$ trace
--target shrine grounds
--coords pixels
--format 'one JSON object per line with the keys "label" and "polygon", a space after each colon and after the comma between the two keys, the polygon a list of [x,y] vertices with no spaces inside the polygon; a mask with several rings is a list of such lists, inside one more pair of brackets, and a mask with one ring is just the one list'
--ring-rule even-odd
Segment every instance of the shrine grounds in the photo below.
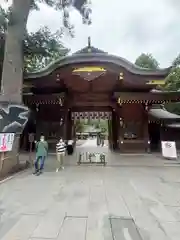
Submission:
{"label": "shrine grounds", "polygon": [[[32,175],[32,169],[29,169],[0,184],[0,239],[3,240],[72,240],[72,239],[83,240],[179,240],[180,232],[180,168],[179,161],[173,161],[163,160],[160,156],[150,155],[123,155],[107,153],[108,163],[106,167],[93,165],[76,165],[77,157],[76,153],[73,157],[67,157],[65,164],[65,170],[55,173],[56,162],[54,154],[50,154],[45,167],[45,172],[40,176],[36,176]],[[21,155],[21,162],[29,156]]]}

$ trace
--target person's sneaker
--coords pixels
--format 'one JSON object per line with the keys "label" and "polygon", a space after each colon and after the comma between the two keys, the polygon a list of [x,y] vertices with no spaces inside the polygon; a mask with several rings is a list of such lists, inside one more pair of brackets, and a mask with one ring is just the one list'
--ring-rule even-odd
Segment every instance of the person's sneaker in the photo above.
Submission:
{"label": "person's sneaker", "polygon": [[42,174],[42,171],[38,171],[36,175],[38,176]]}
{"label": "person's sneaker", "polygon": [[57,167],[56,172],[59,172],[59,169]]}
{"label": "person's sneaker", "polygon": [[34,170],[33,175],[35,175],[39,172],[37,171],[35,171]]}
{"label": "person's sneaker", "polygon": [[61,169],[64,170],[64,167],[62,165]]}

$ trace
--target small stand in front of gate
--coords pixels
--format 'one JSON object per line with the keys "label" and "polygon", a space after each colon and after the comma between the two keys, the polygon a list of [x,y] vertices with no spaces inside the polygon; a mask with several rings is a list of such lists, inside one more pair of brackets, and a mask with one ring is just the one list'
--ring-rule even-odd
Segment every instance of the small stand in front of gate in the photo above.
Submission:
{"label": "small stand in front of gate", "polygon": [[92,152],[94,153],[86,152],[80,152],[78,157],[78,161],[77,163],[78,165],[83,164],[95,164],[100,165],[98,164],[106,166],[107,162],[106,161],[106,155],[104,153],[100,153]]}

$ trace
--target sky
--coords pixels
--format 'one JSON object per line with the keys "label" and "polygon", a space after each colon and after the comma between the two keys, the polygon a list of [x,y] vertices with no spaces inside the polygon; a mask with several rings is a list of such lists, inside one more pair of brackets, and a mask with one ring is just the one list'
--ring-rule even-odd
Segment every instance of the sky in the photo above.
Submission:
{"label": "sky", "polygon": [[[125,58],[132,62],[142,53],[151,53],[159,62],[161,67],[168,67],[180,52],[180,32],[179,28],[180,24],[180,16],[179,12],[180,6],[180,0],[135,0],[112,0],[114,1],[104,0],[92,0],[92,22],[91,26],[82,25],[82,19],[79,13],[74,9],[70,9],[71,21],[75,27],[75,38],[72,39],[66,32],[62,40],[65,46],[71,49],[71,52],[74,52],[86,46],[87,46],[88,36],[91,36],[91,43],[93,46],[112,54]],[[28,27],[28,31],[35,31],[44,26],[48,26],[52,32],[58,31],[62,25],[61,13],[41,4],[38,12],[34,11],[30,14],[27,27]],[[110,1],[114,3],[110,5]]]}

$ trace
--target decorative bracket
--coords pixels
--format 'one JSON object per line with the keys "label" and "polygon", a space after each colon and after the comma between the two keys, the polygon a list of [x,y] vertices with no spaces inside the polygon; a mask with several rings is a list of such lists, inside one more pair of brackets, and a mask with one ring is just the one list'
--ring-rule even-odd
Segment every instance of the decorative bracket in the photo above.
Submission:
{"label": "decorative bracket", "polygon": [[119,76],[119,80],[122,81],[124,79],[124,75],[123,72],[120,72]]}

